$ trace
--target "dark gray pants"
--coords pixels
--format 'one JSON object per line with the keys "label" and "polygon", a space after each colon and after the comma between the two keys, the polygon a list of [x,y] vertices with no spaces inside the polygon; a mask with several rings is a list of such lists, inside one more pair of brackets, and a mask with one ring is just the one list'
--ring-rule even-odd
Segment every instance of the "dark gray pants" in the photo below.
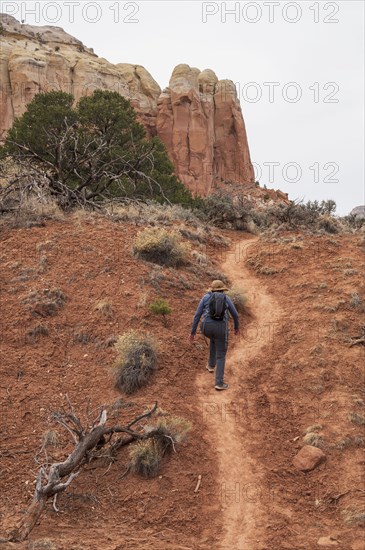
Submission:
{"label": "dark gray pants", "polygon": [[225,321],[217,321],[207,318],[209,319],[204,319],[201,325],[201,330],[206,337],[210,339],[210,351],[208,363],[210,367],[216,367],[216,385],[222,385],[224,380],[224,374],[226,354],[228,347],[228,323]]}

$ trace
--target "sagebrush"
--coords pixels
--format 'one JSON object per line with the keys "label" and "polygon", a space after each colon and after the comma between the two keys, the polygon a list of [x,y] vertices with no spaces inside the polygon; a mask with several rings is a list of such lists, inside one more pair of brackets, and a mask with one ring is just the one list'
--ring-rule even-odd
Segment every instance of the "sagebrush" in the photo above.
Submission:
{"label": "sagebrush", "polygon": [[177,267],[187,263],[189,250],[188,246],[181,242],[180,236],[177,232],[168,230],[161,228],[147,228],[137,234],[134,244],[133,250],[135,255],[140,258],[150,262],[166,266]]}
{"label": "sagebrush", "polygon": [[127,394],[132,394],[147,383],[156,369],[157,363],[157,343],[151,335],[147,334],[141,334],[135,331],[128,331],[119,337],[115,345],[118,352],[118,356],[115,366],[115,383],[116,387]]}

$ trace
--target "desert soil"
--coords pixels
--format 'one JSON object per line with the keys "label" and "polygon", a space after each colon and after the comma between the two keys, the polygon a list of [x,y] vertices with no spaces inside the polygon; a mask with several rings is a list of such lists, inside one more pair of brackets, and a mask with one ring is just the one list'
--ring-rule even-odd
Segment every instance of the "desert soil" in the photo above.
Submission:
{"label": "desert soil", "polygon": [[[134,237],[141,227],[84,216],[32,228],[2,229],[1,274],[2,339],[1,344],[2,438],[0,446],[1,475],[0,527],[3,534],[13,527],[32,498],[37,467],[34,460],[46,429],[51,429],[50,414],[64,405],[66,393],[81,412],[90,398],[94,407],[120,399],[129,401],[133,413],[157,399],[163,409],[186,418],[194,425],[189,440],[164,463],[158,477],[148,481],[131,474],[122,478],[129,456],[125,450],[113,465],[101,460],[88,466],[59,499],[59,514],[49,506],[27,542],[20,545],[2,544],[4,548],[64,550],[99,549],[206,550],[250,550],[313,549],[327,544],[342,550],[364,550],[364,419],[364,345],[351,346],[351,338],[361,334],[364,315],[364,245],[360,235],[344,236],[285,234],[273,239],[261,239],[240,233],[224,232],[232,242],[228,250],[209,243],[207,253],[213,259],[223,255],[210,270],[204,265],[191,265],[181,269],[159,268],[135,258],[131,252]],[[230,387],[227,392],[215,392],[213,376],[205,369],[207,352],[203,338],[190,346],[187,339],[196,304],[214,275],[224,270],[231,283],[245,288],[249,312],[242,316],[242,333],[236,341],[231,335],[226,374]],[[114,389],[110,370],[116,356],[110,340],[128,328],[152,332],[160,341],[159,368],[151,383],[129,399]],[[24,301],[31,290],[57,287],[67,295],[67,302],[55,317],[35,317]],[[304,443],[303,437],[310,427],[328,460],[310,473],[297,472],[291,461]],[[174,312],[167,327],[148,311],[147,304],[159,295],[170,301]],[[112,304],[112,315],[106,318],[94,306],[103,299]],[[48,333],[35,337],[34,329],[42,323]],[[55,460],[63,456],[64,449],[58,448],[51,453]],[[194,492],[199,475],[202,485]],[[194,239],[190,244],[202,251]]]}

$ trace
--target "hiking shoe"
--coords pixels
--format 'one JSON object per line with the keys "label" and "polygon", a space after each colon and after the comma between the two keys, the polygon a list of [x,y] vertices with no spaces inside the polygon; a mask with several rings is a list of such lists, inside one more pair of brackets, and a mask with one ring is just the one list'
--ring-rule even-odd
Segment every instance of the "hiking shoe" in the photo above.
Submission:
{"label": "hiking shoe", "polygon": [[226,383],[221,384],[223,385],[217,385],[216,383],[215,388],[215,389],[219,391],[228,389],[229,387],[230,386]]}
{"label": "hiking shoe", "polygon": [[208,364],[206,367],[209,372],[212,373],[214,372],[215,368],[216,367],[212,367]]}

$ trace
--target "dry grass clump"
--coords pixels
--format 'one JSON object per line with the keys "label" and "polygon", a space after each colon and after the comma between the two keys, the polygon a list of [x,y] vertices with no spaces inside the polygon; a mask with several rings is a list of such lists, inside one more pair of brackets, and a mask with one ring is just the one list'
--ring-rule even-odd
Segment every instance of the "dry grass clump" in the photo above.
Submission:
{"label": "dry grass clump", "polygon": [[51,316],[55,316],[60,308],[63,307],[67,299],[64,293],[59,288],[53,288],[51,289],[42,289],[30,292],[27,298],[23,300],[23,303],[27,304],[33,316],[38,315],[42,317]]}
{"label": "dry grass clump", "polygon": [[351,422],[359,426],[365,426],[365,416],[360,414],[356,412],[352,412],[350,413],[349,413],[348,417]]}
{"label": "dry grass clump", "polygon": [[306,434],[303,439],[303,440],[306,445],[310,445],[315,447],[322,448],[325,446],[324,441],[324,439],[320,434],[311,432],[311,433]]}
{"label": "dry grass clump", "polygon": [[146,291],[139,293],[139,297],[138,301],[136,305],[137,308],[143,308],[146,306],[148,298],[148,292]]}
{"label": "dry grass clump", "polygon": [[365,526],[365,506],[361,506],[357,508],[351,507],[349,507],[342,511],[343,516],[346,523],[357,524],[363,526]]}
{"label": "dry grass clump", "polygon": [[206,266],[208,263],[208,259],[207,255],[200,252],[196,250],[193,250],[191,254],[191,255],[199,266]]}
{"label": "dry grass clump", "polygon": [[198,227],[196,231],[192,231],[184,226],[183,227],[179,227],[178,232],[184,237],[189,240],[194,241],[200,244],[202,244],[206,242],[209,233],[206,227]]}
{"label": "dry grass clump", "polygon": [[205,271],[206,275],[210,277],[213,280],[221,280],[225,285],[229,285],[229,280],[225,273],[224,273],[220,271],[214,267],[215,266],[211,267],[208,266]]}
{"label": "dry grass clump", "polygon": [[274,275],[280,272],[279,270],[273,267],[265,266],[261,266],[263,267],[259,267],[257,271],[261,274],[264,275]]}
{"label": "dry grass clump", "polygon": [[320,448],[324,448],[325,446],[325,441],[322,435],[321,436],[318,432],[324,428],[321,424],[315,424],[311,426],[310,426],[305,430],[303,440],[306,445],[309,445],[314,446]]}
{"label": "dry grass clump", "polygon": [[57,432],[56,432],[52,430],[45,431],[42,437],[42,443],[44,448],[53,447],[57,447],[59,444],[59,438]]}
{"label": "dry grass clump", "polygon": [[31,546],[32,550],[57,550],[57,546],[56,545],[52,540],[48,539],[40,539],[42,540],[37,540],[31,543]]}
{"label": "dry grass clump", "polygon": [[5,215],[4,220],[8,226],[13,228],[43,226],[46,220],[62,220],[64,216],[55,199],[51,196],[43,182],[32,176],[32,174],[24,173],[21,177],[15,179],[10,183],[5,182],[5,184],[0,186],[0,208]]}
{"label": "dry grass clump", "polygon": [[27,335],[30,342],[33,344],[37,341],[40,336],[47,336],[49,333],[48,328],[41,324],[37,324],[33,329],[29,331]]}
{"label": "dry grass clump", "polygon": [[175,450],[175,446],[180,444],[186,440],[188,434],[191,429],[191,423],[185,419],[177,416],[163,415],[158,418],[155,424],[154,428],[157,432],[156,436],[165,450],[165,452]]}
{"label": "dry grass clump", "polygon": [[44,225],[45,220],[63,220],[63,214],[56,202],[49,198],[42,201],[35,197],[29,197],[21,203],[14,213],[14,220],[11,225],[15,228],[23,227],[27,228]]}
{"label": "dry grass clump", "polygon": [[168,231],[162,228],[147,228],[137,234],[133,249],[135,255],[140,258],[150,262],[162,265],[176,267],[188,263],[188,248],[186,244],[181,243],[179,234],[174,231]]}
{"label": "dry grass clump", "polygon": [[339,233],[342,229],[343,229],[339,221],[329,215],[324,215],[319,218],[319,219],[317,223],[317,227],[321,230],[325,231],[326,233],[335,234]]}
{"label": "dry grass clump", "polygon": [[118,356],[115,366],[115,384],[117,388],[127,394],[131,394],[146,384],[156,369],[157,360],[156,343],[154,339],[149,335],[144,335],[132,330],[125,333],[119,337],[115,345],[118,352]]}
{"label": "dry grass clump", "polygon": [[145,433],[151,435],[149,439],[140,441],[132,447],[130,451],[131,467],[132,471],[141,475],[146,478],[155,477],[159,472],[164,455],[176,450],[177,446],[185,440],[191,428],[191,424],[186,420],[180,417],[167,415],[162,412],[153,424],[145,425]]}
{"label": "dry grass clump", "polygon": [[357,448],[364,447],[365,445],[365,437],[361,435],[356,435],[352,438],[348,436],[346,437],[345,437],[334,445],[335,448],[338,448],[342,450],[349,448]]}
{"label": "dry grass clump", "polygon": [[351,292],[350,303],[350,307],[357,310],[357,311],[361,313],[365,312],[365,302],[361,295],[357,292],[353,292],[352,294]]}
{"label": "dry grass clump", "polygon": [[131,223],[147,225],[153,225],[158,224],[171,225],[175,222],[186,222],[192,227],[200,227],[201,223],[192,211],[177,204],[173,205],[161,204],[149,201],[146,203],[139,203],[135,202],[127,204],[112,205],[106,212],[116,221],[123,221]]}
{"label": "dry grass clump", "polygon": [[245,311],[247,303],[247,297],[242,289],[236,288],[237,287],[232,287],[226,294],[232,301],[235,307],[239,313],[243,313]]}
{"label": "dry grass clump", "polygon": [[112,306],[109,302],[105,300],[101,300],[95,304],[95,310],[102,314],[108,318],[112,318],[113,312]]}
{"label": "dry grass clump", "polygon": [[156,476],[159,472],[163,456],[158,443],[153,437],[149,439],[140,441],[131,447],[130,452],[130,460],[131,470],[145,478],[151,478]]}

